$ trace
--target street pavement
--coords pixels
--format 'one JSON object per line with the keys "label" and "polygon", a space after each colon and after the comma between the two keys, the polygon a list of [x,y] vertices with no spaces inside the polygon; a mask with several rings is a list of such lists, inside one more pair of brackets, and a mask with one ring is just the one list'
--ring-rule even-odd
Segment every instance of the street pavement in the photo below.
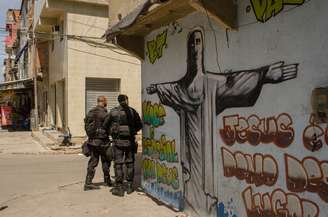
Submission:
{"label": "street pavement", "polygon": [[[98,167],[96,176],[94,181],[100,185],[101,189],[87,192],[83,192],[83,186],[87,162],[88,159],[81,155],[47,154],[47,150],[33,140],[29,133],[0,133],[0,216],[11,217],[174,217],[180,214],[153,200],[139,190],[122,198],[113,196],[109,191],[108,187],[102,185],[102,173],[100,167]],[[137,168],[137,176],[136,181],[140,179],[140,168]]]}
{"label": "street pavement", "polygon": [[31,132],[0,132],[0,154],[34,154],[43,153],[47,151],[36,141],[31,137]]}

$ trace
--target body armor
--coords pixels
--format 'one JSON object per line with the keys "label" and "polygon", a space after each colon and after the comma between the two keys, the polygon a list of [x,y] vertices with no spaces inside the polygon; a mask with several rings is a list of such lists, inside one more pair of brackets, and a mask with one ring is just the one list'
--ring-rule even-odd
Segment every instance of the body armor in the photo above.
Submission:
{"label": "body armor", "polygon": [[[130,123],[129,122],[128,117],[125,110],[124,111],[123,107],[120,106],[115,108],[111,111],[112,122],[110,130],[111,135],[114,140],[130,140],[133,135],[130,125],[132,124]],[[132,113],[129,108],[128,112],[129,111],[132,115]]]}
{"label": "body armor", "polygon": [[98,139],[106,139],[108,138],[108,134],[106,131],[103,126],[103,123],[107,114],[107,110],[106,109],[99,106],[98,106],[90,110],[85,119],[85,129],[89,138],[89,140]]}

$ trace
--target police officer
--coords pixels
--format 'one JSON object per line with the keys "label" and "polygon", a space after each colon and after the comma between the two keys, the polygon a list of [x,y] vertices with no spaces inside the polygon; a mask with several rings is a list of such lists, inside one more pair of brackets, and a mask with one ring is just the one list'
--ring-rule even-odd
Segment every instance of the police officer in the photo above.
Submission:
{"label": "police officer", "polygon": [[123,167],[125,163],[127,170],[126,178],[127,180],[127,193],[130,194],[134,191],[133,190],[134,168],[135,154],[137,151],[137,144],[135,140],[135,136],[138,131],[142,129],[142,125],[141,120],[139,115],[133,108],[129,107],[128,102],[128,97],[125,95],[119,95],[118,98],[119,106],[111,110],[109,114],[106,118],[104,125],[107,130],[109,130],[111,136],[113,140],[112,142],[113,148],[115,176],[115,185],[112,190],[112,194],[118,196],[124,196],[124,192],[123,183],[124,180]]}
{"label": "police officer", "polygon": [[87,115],[85,119],[85,129],[88,136],[88,146],[90,150],[90,159],[88,163],[87,174],[85,182],[84,189],[85,191],[89,190],[98,189],[100,188],[92,183],[95,173],[95,169],[99,162],[99,158],[101,158],[102,165],[102,169],[104,174],[104,183],[109,186],[113,186],[110,177],[110,160],[106,156],[106,151],[109,145],[109,136],[107,132],[103,126],[105,118],[108,113],[106,108],[107,106],[107,99],[103,96],[99,96],[97,99],[97,106],[90,110]]}

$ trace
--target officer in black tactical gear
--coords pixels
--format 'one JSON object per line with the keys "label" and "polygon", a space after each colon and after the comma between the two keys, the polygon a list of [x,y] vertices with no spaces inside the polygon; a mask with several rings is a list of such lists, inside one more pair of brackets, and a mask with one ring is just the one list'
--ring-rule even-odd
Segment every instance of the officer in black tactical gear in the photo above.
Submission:
{"label": "officer in black tactical gear", "polygon": [[99,158],[101,158],[103,172],[104,174],[104,183],[108,186],[113,186],[110,177],[110,160],[106,156],[106,151],[110,144],[109,140],[109,136],[108,132],[104,128],[104,120],[108,113],[106,108],[107,106],[107,99],[103,96],[99,96],[97,100],[97,106],[90,110],[87,115],[85,119],[85,130],[88,136],[88,147],[90,150],[90,159],[88,163],[87,174],[84,187],[85,192],[87,190],[99,189],[99,187],[91,183],[95,174],[95,169],[99,162]]}
{"label": "officer in black tactical gear", "polygon": [[126,178],[128,183],[126,191],[130,195],[133,191],[134,168],[135,154],[137,151],[137,144],[135,140],[135,136],[138,131],[142,129],[142,125],[141,120],[139,115],[133,108],[129,107],[128,102],[128,97],[125,95],[119,95],[118,98],[119,106],[112,109],[106,118],[104,123],[104,127],[109,131],[111,136],[113,140],[112,142],[113,148],[115,175],[115,185],[112,190],[112,194],[118,196],[124,196],[124,191],[123,184],[124,178],[123,169],[124,163],[127,167],[127,171]]}

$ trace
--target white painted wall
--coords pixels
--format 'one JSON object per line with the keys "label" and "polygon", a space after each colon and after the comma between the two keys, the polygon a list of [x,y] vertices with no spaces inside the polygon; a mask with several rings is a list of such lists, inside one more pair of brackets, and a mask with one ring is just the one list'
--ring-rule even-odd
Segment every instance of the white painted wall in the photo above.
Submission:
{"label": "white painted wall", "polygon": [[[141,69],[140,62],[135,58],[117,49],[101,48],[88,45],[87,43],[75,40],[69,40],[67,49],[68,55],[68,88],[67,92],[68,102],[68,124],[74,136],[85,136],[83,120],[85,116],[85,86],[86,78],[117,78],[121,79],[121,92],[129,96],[131,106],[135,108],[140,112],[141,110]],[[104,6],[103,10],[97,10],[98,15],[77,13],[70,12],[67,16],[68,24],[68,30],[67,34],[74,35],[81,35],[93,37],[101,37],[107,29],[108,19],[108,10]],[[87,9],[92,11],[92,6]],[[100,40],[98,42],[104,42]]]}
{"label": "white painted wall", "polygon": [[[51,119],[52,124],[62,129],[66,125],[67,127],[67,122],[65,112],[67,115],[67,108],[65,107],[65,103],[67,99],[62,99],[62,95],[61,91],[64,91],[59,89],[59,87],[64,88],[67,90],[67,52],[65,48],[67,47],[67,41],[65,37],[62,41],[59,36],[54,36],[54,40],[49,43],[49,90],[52,91],[56,90],[56,100],[52,93],[49,97],[49,104],[50,106],[48,112]],[[58,18],[58,22],[64,24],[64,29],[66,29],[67,18],[65,13]],[[62,81],[66,86],[61,87]],[[52,87],[57,86],[57,88],[51,88]],[[58,116],[55,118],[55,114]]]}
{"label": "white painted wall", "polygon": [[[117,49],[112,49],[93,46],[81,41],[65,36],[62,41],[58,35],[49,47],[49,107],[48,111],[51,122],[55,123],[55,114],[57,114],[57,127],[69,127],[73,136],[78,137],[85,136],[83,120],[85,116],[85,81],[87,77],[102,78],[121,78],[121,92],[129,96],[131,106],[135,107],[141,113],[141,70],[140,61],[124,52]],[[99,38],[104,34],[108,27],[108,9],[103,0],[83,1],[74,1],[62,0],[60,1],[49,1],[43,12],[52,17],[57,18],[58,24],[64,23],[64,35],[89,36],[91,41],[95,41],[94,37]],[[63,98],[59,88],[63,84],[65,84],[64,89],[65,93]],[[53,92],[57,84],[57,94],[56,99]],[[60,122],[61,117],[63,117],[65,124]],[[105,40],[95,40],[103,44]],[[64,104],[64,108],[60,107]],[[38,7],[43,8],[39,5]]]}
{"label": "white painted wall", "polygon": [[[241,194],[250,186],[254,193],[269,194],[280,188],[286,193],[290,193],[311,203],[310,207],[318,208],[319,213],[311,216],[311,209],[303,203],[303,214],[296,214],[297,217],[313,216],[328,217],[328,203],[317,194],[306,191],[300,193],[294,192],[287,188],[287,172],[285,156],[289,155],[301,160],[307,157],[311,157],[323,162],[327,161],[328,145],[321,136],[323,146],[319,151],[311,152],[304,147],[302,138],[304,129],[308,126],[311,113],[311,94],[313,89],[317,87],[328,86],[327,67],[328,44],[327,37],[327,17],[328,1],[310,1],[290,11],[293,6],[285,6],[283,11],[264,23],[257,22],[253,11],[246,12],[247,6],[251,5],[249,0],[238,0],[238,19],[239,27],[238,31],[228,31],[228,38],[225,30],[213,23],[217,41],[218,60],[222,73],[226,73],[230,70],[234,71],[254,69],[272,64],[279,61],[283,61],[287,64],[299,63],[297,78],[277,84],[265,84],[254,106],[245,108],[228,108],[216,117],[216,127],[213,131],[216,141],[213,145],[214,151],[214,159],[215,189],[214,196],[218,197],[217,206],[225,204],[225,211],[231,210],[231,216],[247,217],[245,205]],[[146,39],[146,51],[148,42],[156,38],[159,34],[168,28],[167,45],[163,52],[163,56],[152,65],[147,57],[142,66],[142,79],[143,101],[149,101],[160,104],[161,100],[157,94],[151,95],[147,94],[146,88],[153,84],[176,81],[180,79],[187,73],[187,35],[197,26],[203,26],[205,47],[204,54],[204,67],[206,71],[216,73],[220,72],[216,59],[217,59],[214,33],[206,16],[194,13],[178,21],[182,29],[181,33],[173,32],[173,28],[169,26],[157,30],[148,35]],[[258,146],[253,146],[248,142],[231,146],[225,145],[218,131],[223,128],[223,116],[236,115],[247,118],[254,114],[261,118],[277,117],[283,113],[288,113],[293,121],[292,126],[295,134],[293,142],[286,148],[281,148],[271,143],[265,145],[262,141]],[[252,155],[259,153],[272,156],[278,164],[279,176],[273,186],[247,184],[245,180],[239,180],[235,177],[225,177],[223,171],[223,161],[221,155],[221,148],[236,152]],[[169,140],[175,140],[177,153],[180,157],[181,132],[179,115],[171,108],[164,105],[166,111],[165,124],[155,129],[155,140],[164,134]],[[159,184],[163,191],[176,192],[183,189],[180,162],[174,164],[155,160],[171,168],[175,166],[179,168],[180,189],[176,190],[164,184]],[[326,187],[321,190],[327,189],[327,181],[322,180],[328,176],[327,165],[323,163],[321,170],[313,166],[310,173],[315,171],[321,175],[321,183],[326,183]],[[156,179],[143,179],[143,186],[151,193],[158,197],[157,193],[150,189],[150,183],[156,183]],[[220,216],[213,207],[212,213],[208,213],[204,210],[195,209],[202,216]],[[289,209],[296,209],[300,203],[289,201]],[[144,137],[149,137],[149,125],[144,126]],[[166,197],[167,202],[177,206],[172,197]],[[226,84],[226,79],[220,79],[218,85]],[[155,159],[155,157],[144,155],[144,159]],[[298,167],[294,166],[292,172],[298,171]],[[197,179],[201,181],[202,177],[192,177]],[[210,126],[204,126],[208,131]],[[202,144],[204,147],[212,144]],[[322,125],[323,130],[327,127]],[[190,206],[187,210],[191,212]],[[206,168],[210,164],[205,164]]]}

